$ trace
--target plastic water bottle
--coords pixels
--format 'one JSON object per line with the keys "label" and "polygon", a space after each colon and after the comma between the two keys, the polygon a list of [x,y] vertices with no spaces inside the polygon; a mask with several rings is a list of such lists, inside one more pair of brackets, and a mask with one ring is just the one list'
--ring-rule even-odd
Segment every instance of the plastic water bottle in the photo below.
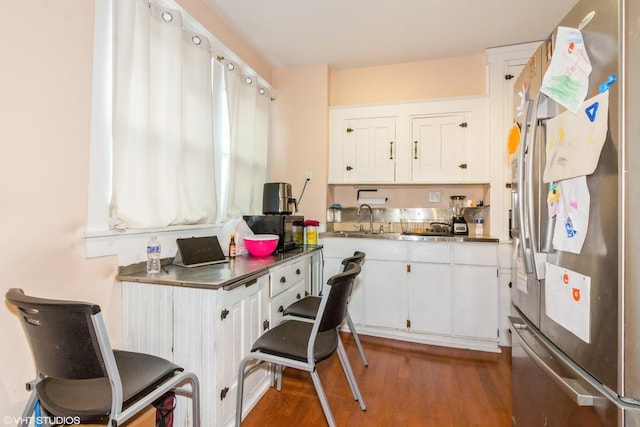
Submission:
{"label": "plastic water bottle", "polygon": [[156,235],[153,235],[149,241],[147,245],[147,273],[154,274],[159,273],[161,268],[161,246],[159,241]]}
{"label": "plastic water bottle", "polygon": [[475,229],[475,234],[478,236],[482,236],[484,233],[483,224],[484,222],[482,218],[476,218],[474,219]]}

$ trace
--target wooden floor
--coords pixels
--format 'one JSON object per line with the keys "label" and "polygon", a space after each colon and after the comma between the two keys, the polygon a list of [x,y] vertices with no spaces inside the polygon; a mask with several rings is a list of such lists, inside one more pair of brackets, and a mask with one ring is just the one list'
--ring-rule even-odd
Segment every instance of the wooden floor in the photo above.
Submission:
{"label": "wooden floor", "polygon": [[[318,365],[318,371],[338,426],[361,427],[377,426],[394,427],[406,426],[433,427],[457,426],[462,427],[511,427],[510,374],[511,370],[510,347],[503,347],[501,354],[463,350],[417,344],[366,336],[360,336],[370,367],[364,367],[351,336],[348,332],[342,338],[367,407],[363,412],[352,396],[336,355]],[[327,426],[326,421],[309,374],[291,368],[284,371],[282,392],[270,389],[243,421],[244,427]]]}

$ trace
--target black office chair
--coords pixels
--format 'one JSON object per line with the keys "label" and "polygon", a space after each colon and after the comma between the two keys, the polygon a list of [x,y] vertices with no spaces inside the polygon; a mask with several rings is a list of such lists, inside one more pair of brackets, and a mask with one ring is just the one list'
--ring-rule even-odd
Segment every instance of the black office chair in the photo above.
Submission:
{"label": "black office chair", "polygon": [[[346,316],[348,299],[354,279],[361,269],[357,263],[350,263],[347,267],[346,271],[333,276],[328,281],[320,305],[318,313],[314,322],[295,320],[286,320],[269,330],[256,340],[250,352],[240,363],[238,378],[236,409],[236,426],[241,426],[244,375],[264,362],[270,362],[275,365],[303,370],[310,373],[329,426],[335,426],[335,422],[315,365],[337,352],[355,400],[359,401],[362,411],[367,409],[348,361],[346,353],[339,336],[338,328]],[[247,366],[247,362],[258,359],[258,363]]]}
{"label": "black office chair", "polygon": [[[293,303],[286,308],[283,313],[283,318],[290,317],[304,318],[313,320],[317,315],[321,300],[321,297],[311,295],[303,298]],[[362,359],[365,366],[368,366],[368,361],[366,357],[356,329],[348,310],[347,311],[346,319],[351,332]],[[342,262],[343,272],[351,261],[360,264],[364,261],[365,253],[359,251],[355,251],[353,256],[345,258]]]}
{"label": "black office chair", "polygon": [[[200,417],[198,380],[195,375],[164,359],[147,354],[112,350],[99,306],[91,303],[43,299],[25,295],[22,289],[12,288],[6,294],[7,301],[16,307],[32,351],[37,371],[36,379],[26,385],[31,393],[19,424],[26,427],[39,401],[43,414],[77,421],[106,423],[113,427],[119,426],[171,390],[190,396],[192,400],[193,426],[199,426]],[[178,387],[185,383],[190,384],[190,390]]]}

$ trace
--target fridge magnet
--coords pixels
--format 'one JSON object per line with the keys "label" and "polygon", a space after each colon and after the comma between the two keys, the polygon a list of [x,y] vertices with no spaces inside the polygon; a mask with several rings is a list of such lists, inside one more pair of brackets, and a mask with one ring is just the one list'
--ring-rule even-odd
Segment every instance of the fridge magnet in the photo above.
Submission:
{"label": "fridge magnet", "polygon": [[585,112],[588,118],[591,122],[594,122],[596,118],[599,106],[599,102],[595,102],[589,106],[585,109]]}
{"label": "fridge magnet", "polygon": [[556,212],[556,219],[553,237],[553,245],[554,249],[579,254],[581,252],[585,239],[587,233],[590,209],[590,196],[586,181],[586,177],[583,176],[558,182],[558,194]]}
{"label": "fridge magnet", "polygon": [[558,184],[556,182],[552,182],[549,186],[549,189],[547,197],[547,201],[549,216],[551,218],[555,217],[559,211],[560,191]]}
{"label": "fridge magnet", "polygon": [[615,75],[610,75],[607,80],[603,83],[599,85],[599,92],[602,93],[608,91],[611,85],[616,82],[617,78]]}
{"label": "fridge magnet", "polygon": [[541,92],[560,104],[576,115],[579,110],[580,105],[584,100],[587,94],[589,83],[589,78],[592,68],[583,40],[582,33],[578,29],[566,27],[558,27],[556,40],[551,62],[543,78]]}
{"label": "fridge magnet", "polygon": [[547,121],[546,138],[546,162],[542,180],[548,183],[574,177],[593,174],[597,166],[602,148],[605,142],[608,127],[609,91],[599,94],[584,102],[581,107],[584,114],[573,114],[566,111]]}
{"label": "fridge magnet", "polygon": [[520,143],[521,138],[521,134],[519,125],[516,122],[510,130],[508,135],[508,139],[507,150],[510,155],[515,153]]}
{"label": "fridge magnet", "polygon": [[590,344],[590,292],[591,278],[559,266],[546,263],[545,284],[545,311],[547,316],[585,342]]}

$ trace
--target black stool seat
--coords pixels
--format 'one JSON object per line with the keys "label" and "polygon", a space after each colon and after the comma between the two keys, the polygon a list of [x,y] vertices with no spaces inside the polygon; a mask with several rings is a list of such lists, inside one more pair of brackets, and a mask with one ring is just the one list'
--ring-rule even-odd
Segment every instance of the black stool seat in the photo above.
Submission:
{"label": "black stool seat", "polygon": [[283,316],[291,316],[309,319],[314,319],[318,312],[321,300],[321,297],[313,296],[308,296],[293,303],[286,308],[283,313]]}
{"label": "black stool seat", "polygon": [[[111,386],[107,377],[73,380],[48,377],[36,384],[38,396],[43,407],[51,413],[61,417],[80,417],[81,422],[94,421],[102,421],[108,419],[112,403]],[[152,355],[125,351],[113,350],[117,367],[122,379],[123,393],[123,404],[125,408],[139,397],[146,394],[150,389],[149,385],[160,383],[184,369],[169,361]]]}
{"label": "black stool seat", "polygon": [[[257,339],[253,346],[251,352],[256,351],[297,360],[304,362],[307,361],[307,346],[313,327],[313,323],[291,320],[281,323]],[[337,329],[332,329],[327,331],[318,333],[314,348],[314,358],[316,363],[326,359],[332,355],[336,350],[338,345],[338,334]]]}

